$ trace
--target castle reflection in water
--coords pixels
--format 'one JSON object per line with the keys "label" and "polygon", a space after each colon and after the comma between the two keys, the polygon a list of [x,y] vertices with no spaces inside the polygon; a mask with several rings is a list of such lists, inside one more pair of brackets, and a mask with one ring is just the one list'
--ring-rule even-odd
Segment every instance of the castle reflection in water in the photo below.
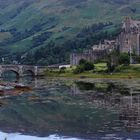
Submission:
{"label": "castle reflection in water", "polygon": [[[24,83],[32,87],[32,91],[28,92],[24,92],[27,94],[16,94],[16,96],[11,95],[1,98],[5,103],[2,107],[0,118],[2,125],[4,120],[4,125],[5,126],[1,125],[1,130],[7,130],[6,126],[12,129],[12,132],[19,132],[23,133],[21,129],[30,134],[30,130],[34,130],[35,133],[43,134],[49,131],[53,131],[58,130],[62,133],[66,133],[66,128],[70,129],[67,132],[68,134],[72,132],[75,133],[82,134],[87,132],[94,133],[102,132],[107,133],[124,133],[121,131],[134,132],[140,132],[140,90],[139,83],[140,85],[140,80],[105,80],[101,79],[88,81],[90,79],[71,80],[73,79],[60,79],[62,80],[56,78],[52,79],[47,78],[45,79],[34,79],[30,80],[26,79],[21,79],[20,83]],[[18,118],[13,120],[12,124],[10,124],[11,117]],[[27,121],[30,121],[30,126],[27,126]],[[34,121],[34,114],[36,114],[36,121]],[[20,128],[16,127],[20,123]],[[67,125],[68,122],[73,125]],[[44,119],[43,123],[39,122]],[[53,124],[49,124],[52,120]],[[54,126],[54,130],[50,129]],[[60,120],[58,122],[58,115]],[[39,113],[41,110],[41,114]],[[75,119],[73,118],[78,117]]]}
{"label": "castle reflection in water", "polygon": [[[119,120],[123,125],[126,131],[129,132],[135,131],[136,132],[140,132],[140,90],[138,89],[134,89],[133,87],[129,87],[122,85],[116,85],[113,83],[97,83],[99,82],[92,83],[76,82],[76,83],[71,89],[71,93],[76,96],[76,95],[80,96],[78,95],[84,96],[84,98],[91,102],[92,102],[93,105],[98,108],[102,108],[110,111],[115,112],[118,114]],[[87,92],[86,96],[83,94],[82,94],[84,90]],[[87,91],[88,89],[88,93]]]}

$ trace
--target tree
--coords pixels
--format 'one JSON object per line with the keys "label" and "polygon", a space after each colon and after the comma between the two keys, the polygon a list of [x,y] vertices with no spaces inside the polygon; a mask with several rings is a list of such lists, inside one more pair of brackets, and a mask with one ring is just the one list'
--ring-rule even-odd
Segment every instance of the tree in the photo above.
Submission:
{"label": "tree", "polygon": [[113,72],[118,65],[118,61],[119,53],[118,51],[114,51],[108,55],[107,60],[107,64],[108,72]]}
{"label": "tree", "polygon": [[91,62],[86,61],[88,60],[81,59],[79,62],[79,64],[74,71],[75,74],[81,73],[85,71],[89,71],[94,69],[94,64]]}
{"label": "tree", "polygon": [[85,59],[81,59],[79,62],[79,65],[82,65],[86,63],[87,61]]}
{"label": "tree", "polygon": [[94,68],[94,64],[92,62],[88,62],[88,60],[84,65],[84,70],[87,71],[95,69]]}
{"label": "tree", "polygon": [[119,64],[129,65],[130,63],[130,59],[128,53],[121,53],[119,57]]}
{"label": "tree", "polygon": [[84,65],[79,65],[74,69],[73,73],[76,74],[78,74],[84,72],[85,70],[84,69]]}

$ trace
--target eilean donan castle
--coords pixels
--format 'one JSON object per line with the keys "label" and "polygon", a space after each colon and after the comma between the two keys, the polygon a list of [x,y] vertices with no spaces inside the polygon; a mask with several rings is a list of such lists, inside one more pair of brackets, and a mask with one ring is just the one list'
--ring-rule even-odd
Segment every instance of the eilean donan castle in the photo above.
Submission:
{"label": "eilean donan castle", "polygon": [[120,51],[121,53],[125,52],[128,53],[132,53],[138,56],[140,56],[140,21],[133,20],[129,17],[126,17],[123,23],[122,30],[121,32],[116,39],[117,40],[104,40],[104,43],[99,43],[98,45],[94,45],[90,50],[87,50],[82,53],[72,53],[70,56],[70,64],[73,65],[78,65],[79,61],[82,59],[89,60],[87,61],[95,62],[96,60],[105,58],[110,52],[116,49]]}

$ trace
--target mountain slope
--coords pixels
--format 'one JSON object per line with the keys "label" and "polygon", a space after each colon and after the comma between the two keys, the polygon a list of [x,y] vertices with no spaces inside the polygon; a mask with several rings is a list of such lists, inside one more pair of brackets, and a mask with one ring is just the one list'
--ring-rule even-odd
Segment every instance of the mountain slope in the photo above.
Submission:
{"label": "mountain slope", "polygon": [[[131,16],[135,18],[140,18],[140,1],[138,0],[79,0],[23,0],[0,0],[0,29],[1,30],[0,42],[4,42],[4,43],[0,45],[0,48],[4,47],[6,49],[11,53],[9,54],[18,53],[23,53],[23,54],[27,52],[46,45],[51,39],[58,43],[63,43],[64,41],[72,39],[81,29],[87,26],[91,26],[93,23],[106,22],[110,21],[114,23],[120,23],[125,16]],[[35,37],[43,38],[42,43],[35,43],[34,39],[36,39]],[[6,38],[10,40],[5,43]]]}

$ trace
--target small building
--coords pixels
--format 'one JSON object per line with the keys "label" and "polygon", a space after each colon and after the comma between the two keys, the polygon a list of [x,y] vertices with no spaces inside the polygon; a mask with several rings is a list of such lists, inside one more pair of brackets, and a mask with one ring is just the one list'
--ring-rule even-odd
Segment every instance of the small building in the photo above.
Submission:
{"label": "small building", "polygon": [[60,64],[59,69],[64,68],[70,68],[71,67],[70,63],[69,65],[61,65]]}

